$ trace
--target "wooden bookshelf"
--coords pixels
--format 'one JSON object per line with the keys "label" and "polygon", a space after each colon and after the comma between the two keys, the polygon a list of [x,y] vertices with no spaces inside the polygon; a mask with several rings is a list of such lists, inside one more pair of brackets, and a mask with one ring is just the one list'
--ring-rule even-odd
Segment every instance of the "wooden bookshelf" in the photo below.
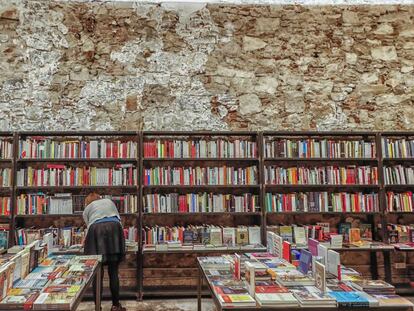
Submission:
{"label": "wooden bookshelf", "polygon": [[[246,193],[256,194],[259,199],[258,205],[260,206],[260,167],[259,134],[254,132],[212,132],[202,131],[200,132],[143,132],[142,136],[143,146],[142,160],[143,170],[158,167],[213,167],[224,166],[241,168],[255,165],[257,172],[257,184],[237,185],[147,185],[143,183],[141,187],[142,196],[149,194],[156,193],[174,193],[182,194],[197,193],[232,194],[234,195]],[[194,292],[196,281],[195,276],[190,277],[184,267],[174,265],[174,257],[181,254],[186,256],[181,258],[185,263],[186,268],[196,269],[196,257],[203,254],[245,252],[250,250],[226,250],[220,249],[192,250],[179,249],[181,250],[154,251],[146,250],[142,252],[142,261],[140,276],[152,275],[149,281],[145,281],[144,277],[140,277],[139,296],[142,297],[152,293],[154,284],[157,286],[157,291],[167,290],[172,287],[176,288],[188,288],[189,293]],[[194,155],[182,157],[176,154],[174,158],[170,155],[163,157],[146,156],[145,142],[160,140],[168,141],[175,140],[183,140],[194,141],[201,140],[212,141],[220,138],[224,140],[243,139],[256,143],[257,154],[252,157],[214,157],[214,153],[207,157]],[[168,213],[144,213],[142,209],[142,226],[160,224],[179,225],[200,224],[204,223],[209,224],[233,226],[245,224],[262,226],[262,212],[186,212]],[[163,276],[157,277],[158,271],[162,266]],[[165,265],[164,259],[172,260],[172,264]],[[169,275],[173,278],[164,277]],[[164,257],[159,258],[160,254]]]}
{"label": "wooden bookshelf", "polygon": [[[384,157],[382,151],[382,139],[386,137],[397,138],[401,137],[410,138],[414,137],[414,132],[375,132],[361,131],[357,132],[279,131],[252,132],[248,131],[235,132],[193,131],[178,132],[172,131],[117,132],[113,131],[62,131],[56,132],[27,131],[23,132],[0,132],[0,139],[5,137],[13,141],[14,154],[12,159],[0,159],[0,167],[11,167],[13,176],[12,185],[6,188],[0,188],[0,195],[11,195],[11,216],[0,216],[0,222],[10,224],[10,244],[14,244],[14,230],[15,226],[24,228],[57,225],[81,225],[83,221],[80,213],[64,214],[16,215],[16,198],[22,194],[34,194],[38,192],[53,195],[57,193],[70,193],[74,195],[86,195],[91,192],[116,195],[129,194],[137,196],[137,213],[120,213],[125,224],[137,226],[138,232],[138,253],[129,253],[121,271],[121,288],[135,289],[138,298],[171,292],[194,296],[196,283],[196,256],[237,252],[233,250],[198,250],[144,251],[143,244],[142,229],[146,226],[158,225],[214,224],[227,226],[248,225],[261,225],[262,243],[266,244],[266,227],[277,223],[292,224],[313,224],[318,221],[332,222],[333,226],[349,217],[371,224],[373,229],[379,224],[383,225],[381,235],[386,239],[385,225],[389,222],[397,222],[414,223],[414,212],[387,212],[387,192],[392,191],[396,193],[414,191],[414,185],[387,185],[384,181],[384,166],[400,165],[413,166],[414,158],[396,158]],[[109,168],[119,164],[131,164],[137,168],[136,179],[138,184],[130,186],[18,186],[16,180],[18,169],[27,167],[44,168],[49,164],[75,167],[90,166],[102,168]],[[137,155],[133,158],[40,158],[20,158],[19,141],[31,137],[50,137],[60,141],[70,138],[81,138],[87,140],[94,137],[104,137],[110,140],[130,140],[137,144]],[[282,194],[304,192],[323,192],[378,193],[379,210],[374,212],[267,212],[265,198],[267,192]],[[148,194],[167,194],[171,193],[186,194],[207,192],[206,193],[239,195],[246,193],[258,195],[260,211],[248,212],[202,212],[150,213],[144,212],[144,196]],[[224,139],[247,138],[257,144],[257,155],[250,157],[229,158],[225,157],[187,157],[181,158],[168,157],[164,158],[148,157],[144,156],[144,143],[154,139],[202,139],[211,140],[219,137]],[[354,184],[338,185],[321,184],[316,185],[266,184],[265,177],[265,166],[295,167],[354,166],[374,166],[378,168],[378,183],[365,185]],[[243,168],[253,166],[257,168],[257,185],[144,185],[144,169],[167,166],[176,167],[219,167],[223,166]],[[375,157],[369,158],[356,157],[346,158],[313,157],[315,158],[266,156],[264,148],[267,139],[319,139],[346,140],[361,139],[374,142],[377,152]],[[341,249],[346,263],[353,260],[357,249]],[[360,255],[362,270],[370,270],[369,265],[373,255]],[[378,250],[378,266],[384,266],[380,253],[388,251]],[[248,249],[239,249],[240,253],[253,251]],[[370,253],[367,249],[358,251]]]}

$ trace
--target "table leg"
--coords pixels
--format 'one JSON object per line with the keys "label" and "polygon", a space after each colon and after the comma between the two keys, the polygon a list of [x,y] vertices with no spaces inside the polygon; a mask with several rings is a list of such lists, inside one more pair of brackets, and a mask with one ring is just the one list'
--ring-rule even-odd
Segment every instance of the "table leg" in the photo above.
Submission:
{"label": "table leg", "polygon": [[377,253],[373,251],[371,251],[370,254],[370,269],[371,277],[373,280],[377,280],[378,278],[378,266],[377,257]]}
{"label": "table leg", "polygon": [[198,270],[198,275],[197,292],[197,310],[200,311],[201,311],[201,306],[202,302],[201,301],[201,297],[202,279],[202,272],[200,268]]}
{"label": "table leg", "polygon": [[384,261],[384,265],[385,281],[389,283],[392,283],[392,272],[391,255],[391,251],[385,251],[384,253],[383,251]]}
{"label": "table leg", "polygon": [[95,311],[100,311],[101,309],[101,290],[102,282],[101,284],[102,272],[102,266],[103,265],[99,264],[97,273],[96,274],[96,296],[95,307]]}

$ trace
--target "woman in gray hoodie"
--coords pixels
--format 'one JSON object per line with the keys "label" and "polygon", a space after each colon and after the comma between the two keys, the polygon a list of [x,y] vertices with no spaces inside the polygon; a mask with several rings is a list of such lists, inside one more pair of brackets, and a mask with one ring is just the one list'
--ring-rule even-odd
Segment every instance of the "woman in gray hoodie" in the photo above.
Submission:
{"label": "woman in gray hoodie", "polygon": [[[122,225],[121,225],[119,213],[114,203],[109,199],[102,199],[98,193],[90,193],[85,200],[85,209],[83,213],[83,218],[88,228],[85,240],[84,253],[87,255],[102,255],[103,266],[108,266],[108,272],[113,306],[110,311],[127,311],[121,306],[119,298],[119,275],[118,277],[119,264],[123,259],[125,255],[125,239]],[[102,270],[101,287],[101,296],[102,294],[102,288],[103,272]],[[93,285],[95,294],[96,282],[94,281]]]}

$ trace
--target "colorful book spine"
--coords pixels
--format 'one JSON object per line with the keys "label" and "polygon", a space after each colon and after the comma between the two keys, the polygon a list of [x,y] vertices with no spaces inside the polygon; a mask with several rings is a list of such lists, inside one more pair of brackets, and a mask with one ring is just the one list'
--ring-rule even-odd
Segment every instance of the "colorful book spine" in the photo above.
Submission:
{"label": "colorful book spine", "polygon": [[256,142],[238,139],[232,140],[215,139],[211,140],[179,140],[158,139],[144,142],[144,157],[153,158],[253,158],[257,157],[257,147]]}
{"label": "colorful book spine", "polygon": [[0,168],[0,187],[11,187],[12,174],[12,170],[9,168]]}
{"label": "colorful book spine", "polygon": [[265,157],[270,158],[278,157],[283,158],[376,158],[376,148],[375,141],[353,140],[342,140],[320,139],[277,139],[275,140],[266,140],[264,146],[264,153]]}
{"label": "colorful book spine", "polygon": [[48,138],[38,137],[40,138],[29,138],[25,140],[20,140],[19,145],[19,152],[20,158],[43,159],[101,159],[112,158],[116,159],[127,158],[137,158],[137,143],[133,141],[122,141],[118,140],[114,141],[110,141],[103,139],[91,140],[87,141],[74,139],[65,141],[55,140]]}
{"label": "colorful book spine", "polygon": [[410,166],[408,167],[400,165],[394,165],[396,166],[392,166],[384,167],[384,176],[385,184],[390,185],[414,185],[414,166]]}
{"label": "colorful book spine", "polygon": [[364,166],[354,166],[338,167],[334,166],[318,167],[288,167],[266,166],[264,172],[266,184],[273,185],[283,184],[296,185],[374,185],[378,183],[378,173],[376,167]]}
{"label": "colorful book spine", "polygon": [[131,165],[127,164],[122,164],[112,168],[84,167],[73,167],[62,165],[50,165],[45,169],[37,169],[30,167],[18,170],[17,175],[17,185],[20,186],[132,186],[137,184],[137,169]]}
{"label": "colorful book spine", "polygon": [[8,216],[11,215],[11,198],[9,197],[0,197],[0,215],[4,216]]}
{"label": "colorful book spine", "polygon": [[382,154],[384,158],[414,158],[414,139],[404,138],[395,138],[397,139],[389,138],[382,138]]}
{"label": "colorful book spine", "polygon": [[387,211],[390,212],[413,212],[414,198],[413,192],[408,191],[410,192],[397,193],[393,192],[387,192]]}
{"label": "colorful book spine", "polygon": [[144,213],[197,213],[220,212],[255,212],[260,211],[259,203],[259,199],[257,195],[248,194],[240,195],[224,194],[202,193],[194,193],[186,194],[171,193],[167,194],[148,194],[144,196]]}
{"label": "colorful book spine", "polygon": [[244,168],[224,167],[159,167],[144,169],[144,185],[188,185],[192,186],[199,185],[253,185],[257,184],[257,167],[253,166]]}
{"label": "colorful book spine", "polygon": [[13,155],[13,145],[11,141],[3,139],[0,139],[0,159],[12,159]]}
{"label": "colorful book spine", "polygon": [[266,211],[269,212],[351,212],[355,213],[372,212],[379,212],[379,202],[377,193],[371,193],[367,194],[361,193],[349,193],[343,192],[339,193],[317,192],[311,192],[301,193],[290,193],[278,194],[266,193],[265,200]]}

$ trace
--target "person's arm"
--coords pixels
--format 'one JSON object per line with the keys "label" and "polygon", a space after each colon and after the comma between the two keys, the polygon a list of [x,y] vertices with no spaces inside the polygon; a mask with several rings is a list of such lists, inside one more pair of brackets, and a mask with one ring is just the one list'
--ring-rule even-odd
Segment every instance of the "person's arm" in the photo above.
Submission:
{"label": "person's arm", "polygon": [[83,217],[84,221],[88,227],[89,224],[89,220],[88,216],[89,212],[88,207],[86,207],[83,212]]}

